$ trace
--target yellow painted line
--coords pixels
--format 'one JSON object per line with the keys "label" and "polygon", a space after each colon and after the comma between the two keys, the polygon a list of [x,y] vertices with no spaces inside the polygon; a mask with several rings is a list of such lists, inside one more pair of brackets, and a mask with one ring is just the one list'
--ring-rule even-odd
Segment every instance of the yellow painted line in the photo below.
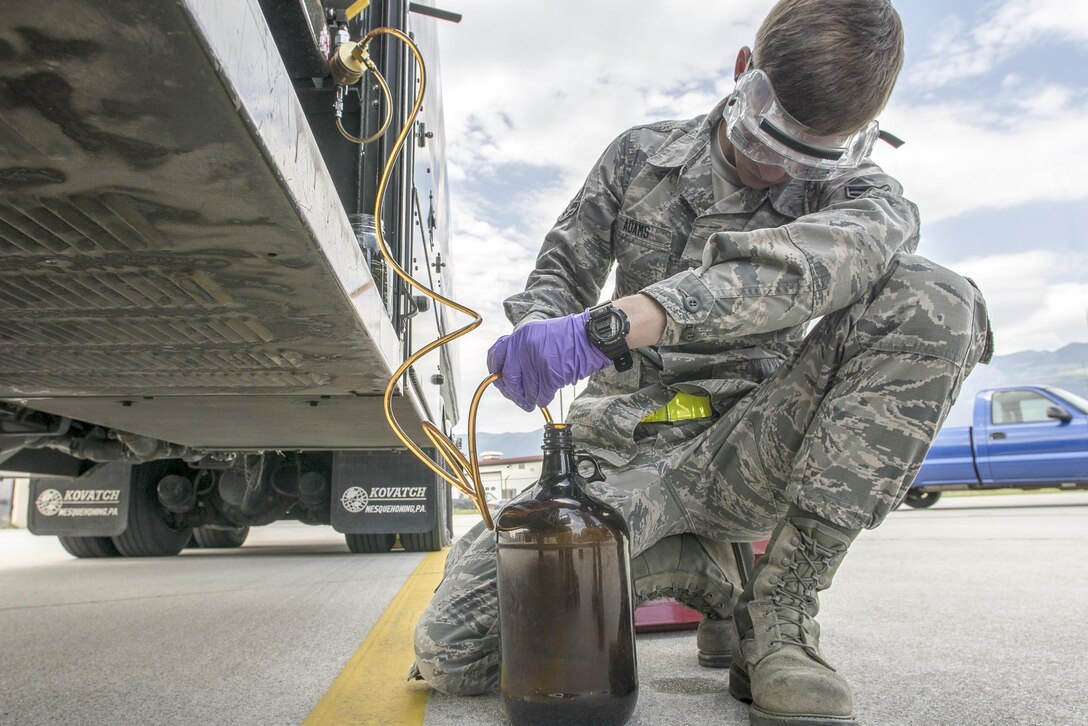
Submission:
{"label": "yellow painted line", "polygon": [[412,636],[415,625],[440,581],[448,549],[428,554],[409,577],[343,670],[303,723],[304,726],[338,726],[346,724],[385,726],[420,726],[423,722],[430,689],[423,681],[406,682],[407,673],[413,661]]}

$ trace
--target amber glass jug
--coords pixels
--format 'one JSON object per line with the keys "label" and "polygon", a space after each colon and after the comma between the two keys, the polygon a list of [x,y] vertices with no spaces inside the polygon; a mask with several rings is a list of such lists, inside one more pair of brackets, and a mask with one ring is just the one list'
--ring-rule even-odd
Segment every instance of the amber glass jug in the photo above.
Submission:
{"label": "amber glass jug", "polygon": [[[635,707],[638,689],[634,635],[628,527],[619,512],[589,492],[586,482],[603,479],[596,462],[588,455],[574,452],[570,427],[564,424],[546,425],[542,472],[538,483],[505,505],[496,518],[499,608],[501,643],[501,701],[514,726],[617,726],[628,721]],[[593,467],[589,480],[579,475],[578,466]]]}

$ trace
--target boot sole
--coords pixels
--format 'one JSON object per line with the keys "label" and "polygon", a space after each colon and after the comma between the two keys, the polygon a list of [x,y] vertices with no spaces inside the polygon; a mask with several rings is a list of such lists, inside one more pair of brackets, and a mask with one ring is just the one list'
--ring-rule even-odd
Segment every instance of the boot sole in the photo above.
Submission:
{"label": "boot sole", "polygon": [[715,668],[720,669],[730,667],[732,660],[732,653],[719,653],[713,654],[700,651],[698,653],[698,662],[700,666],[708,668]]}
{"label": "boot sole", "polygon": [[745,703],[751,703],[752,699],[750,681],[746,674],[734,664],[730,664],[729,683],[728,685],[730,694],[736,699]]}
{"label": "boot sole", "polygon": [[822,715],[776,714],[765,711],[753,703],[750,681],[747,675],[734,664],[730,664],[729,691],[734,698],[750,705],[749,714],[749,722],[751,726],[857,726],[857,721],[853,716],[841,717]]}
{"label": "boot sole", "polygon": [[764,711],[754,704],[749,709],[749,721],[752,726],[857,726],[857,721],[853,716],[845,717],[838,717],[822,715],[786,715],[774,714]]}

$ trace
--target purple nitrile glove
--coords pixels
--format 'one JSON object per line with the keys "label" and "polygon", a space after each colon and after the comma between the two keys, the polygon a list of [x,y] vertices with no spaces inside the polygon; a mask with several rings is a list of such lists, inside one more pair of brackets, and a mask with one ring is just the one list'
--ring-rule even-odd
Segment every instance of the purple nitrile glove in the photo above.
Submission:
{"label": "purple nitrile glove", "polygon": [[487,353],[487,366],[491,373],[499,373],[501,377],[494,383],[504,396],[526,411],[545,406],[552,401],[557,391],[611,365],[612,361],[588,340],[585,328],[589,311],[554,319],[529,321],[507,336],[500,337]]}

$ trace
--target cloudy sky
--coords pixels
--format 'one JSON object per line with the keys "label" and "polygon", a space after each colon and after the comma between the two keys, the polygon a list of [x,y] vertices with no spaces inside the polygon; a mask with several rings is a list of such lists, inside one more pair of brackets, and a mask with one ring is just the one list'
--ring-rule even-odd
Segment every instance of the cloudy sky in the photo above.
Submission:
{"label": "cloudy sky", "polygon": [[[626,127],[659,119],[686,118],[707,112],[732,86],[732,68],[737,48],[750,42],[771,1],[684,0],[609,2],[577,0],[446,0],[438,5],[465,15],[462,24],[439,23],[451,185],[455,297],[484,315],[484,326],[460,342],[462,405],[486,373],[484,358],[490,343],[511,329],[502,312],[502,299],[522,288],[543,237],[608,142]],[[908,141],[898,151],[880,143],[873,158],[903,183],[908,197],[920,206],[923,218],[921,253],[977,281],[988,297],[1000,355],[1025,350],[1054,350],[1070,342],[1088,340],[1088,239],[1088,179],[1081,167],[1088,159],[1088,87],[1082,70],[1088,57],[1088,4],[1060,0],[901,0],[897,5],[906,29],[907,61],[891,103],[880,118],[882,126]],[[493,391],[481,407],[480,429],[494,432],[539,428],[540,414],[524,414]]]}

